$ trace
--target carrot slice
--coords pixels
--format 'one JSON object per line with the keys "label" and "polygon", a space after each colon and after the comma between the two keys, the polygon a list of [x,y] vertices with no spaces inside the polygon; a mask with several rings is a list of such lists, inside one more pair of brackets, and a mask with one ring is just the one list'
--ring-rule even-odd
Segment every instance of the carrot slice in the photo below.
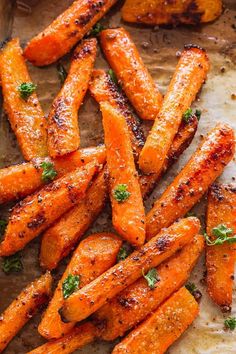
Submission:
{"label": "carrot slice", "polygon": [[103,323],[103,330],[100,335],[103,340],[112,340],[124,336],[125,332],[129,330],[145,319],[148,315],[154,311],[167,299],[185,283],[189,277],[191,272],[204,248],[204,240],[202,236],[198,235],[181,250],[169,259],[156,268],[159,280],[156,284],[154,289],[150,289],[146,280],[142,277],[128,287],[102,307],[94,314],[94,322],[100,329],[100,324]]}
{"label": "carrot slice", "polygon": [[164,230],[137,251],[133,252],[128,258],[111,268],[89,284],[72,294],[69,298],[65,300],[64,305],[61,311],[64,320],[71,321],[79,321],[84,319],[93,313],[106,303],[110,299],[141,277],[143,272],[145,272],[152,268],[157,266],[166,259],[173,255],[176,251],[180,249],[192,240],[195,235],[199,232],[200,221],[196,218],[183,219]]}
{"label": "carrot slice", "polygon": [[123,28],[119,28],[115,29],[107,29],[101,32],[100,36],[102,49],[110,65],[114,71],[117,77],[120,81],[125,92],[130,101],[141,118],[147,120],[152,120],[156,119],[162,102],[162,97],[156,85],[144,64],[137,49],[128,32]]}
{"label": "carrot slice", "polygon": [[191,105],[205,80],[209,69],[209,61],[206,52],[202,49],[195,46],[186,46],[181,56],[170,84],[157,119],[156,119],[152,128],[148,136],[144,147],[141,152],[139,160],[139,165],[142,171],[146,173],[159,173],[163,166],[164,162],[172,143],[181,123],[183,115]]}
{"label": "carrot slice", "polygon": [[[108,102],[101,103],[101,107],[103,118],[103,124],[105,136],[105,143],[107,151],[107,163],[109,172],[110,192],[110,197],[112,205],[112,216],[113,224],[118,233],[127,240],[134,246],[141,246],[145,240],[145,216],[144,209],[140,187],[134,161],[130,139],[127,124],[123,115]],[[120,199],[118,195],[121,188],[126,188],[126,196]]]}
{"label": "carrot slice", "polygon": [[97,169],[96,162],[91,162],[84,167],[79,168],[55,181],[34,194],[26,198],[15,207],[11,213],[9,222],[7,226],[4,239],[0,246],[0,255],[5,256],[10,255],[24,248],[26,244],[36,237],[67,211],[79,202],[85,195],[85,193],[93,176]]}
{"label": "carrot slice", "polygon": [[72,353],[76,350],[92,342],[96,337],[96,328],[92,324],[88,322],[80,325],[74,328],[71,332],[59,339],[48,342],[41,346],[27,353],[30,354],[57,354],[55,353],[62,354],[68,354]]}
{"label": "carrot slice", "polygon": [[0,170],[0,204],[23,198],[30,194],[31,194],[44,185],[42,162],[51,163],[57,174],[57,177],[62,177],[63,175],[96,159],[99,164],[104,164],[106,160],[106,150],[104,145],[101,146],[86,148],[79,150],[60,158],[55,159],[45,158],[38,158],[26,163],[15,165],[1,169]]}
{"label": "carrot slice", "polygon": [[144,144],[144,136],[139,123],[130,110],[128,105],[127,100],[108,74],[103,70],[94,70],[92,76],[89,88],[90,92],[96,101],[100,104],[103,102],[107,102],[111,104],[115,108],[124,116],[127,123],[128,128],[135,160],[138,158],[142,148]]}
{"label": "carrot slice", "polygon": [[51,270],[56,268],[61,259],[67,256],[102,210],[108,197],[107,186],[105,182],[105,171],[103,170],[98,175],[91,186],[89,188],[86,193],[86,197],[78,203],[75,207],[65,214],[52,226],[46,231],[42,238],[40,258],[40,263],[43,268]]}
{"label": "carrot slice", "polygon": [[208,188],[222,172],[224,168],[234,156],[235,146],[234,132],[232,128],[225,124],[218,124],[207,136],[197,150],[192,156],[186,165],[157,201],[155,202],[153,207],[147,215],[147,238],[149,239],[157,234],[163,227],[167,227],[179,218],[183,216],[197,203],[207,190]]}
{"label": "carrot slice", "polygon": [[[210,296],[215,303],[221,307],[224,312],[231,308],[232,300],[232,295],[234,279],[234,267],[236,256],[236,245],[234,244],[225,243],[221,245],[211,246],[207,246],[206,253],[207,279],[207,289]],[[232,236],[236,234],[236,185],[213,184],[209,191],[208,197],[207,220],[207,233],[212,240],[215,238],[212,232],[213,228],[221,224],[222,224],[231,229],[232,229]]]}
{"label": "carrot slice", "polygon": [[163,305],[138,327],[131,332],[124,340],[116,346],[112,353],[113,354],[148,354],[152,353],[159,354],[164,354],[169,347],[177,340],[190,325],[198,315],[199,311],[199,306],[195,299],[185,287],[183,287],[166,301]]}
{"label": "carrot slice", "polygon": [[97,48],[97,42],[95,38],[91,38],[83,41],[75,50],[73,55],[70,69],[66,80],[62,88],[52,104],[52,108],[49,114],[48,121],[48,147],[49,155],[54,158],[70,153],[78,149],[80,144],[80,139],[78,119],[78,110],[82,103],[87,90],[96,56]]}
{"label": "carrot slice", "polygon": [[42,66],[50,64],[56,61],[70,51],[76,43],[80,41],[89,30],[94,26],[96,22],[100,20],[109,9],[115,4],[117,0],[77,0],[63,13],[52,22],[46,29],[31,40],[26,47],[24,53],[25,57],[36,66]]}
{"label": "carrot slice", "polygon": [[47,156],[47,143],[46,120],[36,94],[34,92],[28,97],[21,97],[20,86],[25,83],[32,84],[32,81],[29,75],[19,42],[19,39],[13,39],[6,44],[0,52],[0,71],[1,83],[4,101],[4,107],[7,113],[12,129],[16,135],[21,151],[25,160],[30,160],[34,158]]}
{"label": "carrot slice", "polygon": [[13,338],[30,319],[41,306],[48,301],[51,292],[52,278],[49,272],[46,273],[26,287],[19,295],[9,306],[4,312],[1,316],[0,327],[0,352],[2,352]]}

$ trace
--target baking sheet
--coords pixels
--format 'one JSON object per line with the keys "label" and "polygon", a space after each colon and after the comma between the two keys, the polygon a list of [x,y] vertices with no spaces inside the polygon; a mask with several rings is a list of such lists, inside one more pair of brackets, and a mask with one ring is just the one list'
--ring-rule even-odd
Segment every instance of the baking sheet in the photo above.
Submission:
{"label": "baking sheet", "polygon": [[[236,102],[231,94],[236,94],[236,32],[234,27],[236,23],[236,0],[227,0],[225,4],[225,10],[221,18],[213,23],[198,27],[156,28],[124,24],[120,18],[120,2],[102,21],[105,26],[123,26],[127,28],[138,47],[146,65],[163,93],[165,92],[178,59],[178,52],[183,49],[184,44],[192,43],[197,44],[207,49],[211,62],[211,70],[208,80],[201,93],[200,97],[194,105],[203,111],[199,129],[192,145],[162,180],[147,203],[147,209],[166,187],[188,159],[205,133],[219,121],[225,121],[236,128],[236,116],[235,112]],[[172,354],[227,354],[236,353],[236,332],[229,333],[223,330],[223,316],[211,302],[204,290],[201,280],[205,269],[202,258],[192,275],[192,280],[198,284],[203,293],[200,316],[191,327],[168,352]],[[19,36],[23,46],[34,35],[44,28],[51,20],[72,3],[72,0],[28,0],[18,1],[18,7],[12,0],[0,0],[0,41],[11,35]],[[41,274],[38,261],[39,240],[35,240],[22,252],[24,268],[23,274],[5,276],[0,269],[0,312],[6,307],[28,282]],[[95,145],[103,141],[103,133],[100,114],[97,105],[88,95],[79,113],[79,122],[82,135],[82,146]],[[34,82],[38,84],[38,94],[44,110],[48,114],[49,107],[60,86],[55,65],[42,69],[30,67],[30,71]],[[22,354],[31,350],[44,342],[36,330],[41,316],[37,316],[28,324],[10,344],[6,350],[5,354]],[[18,162],[22,160],[15,138],[11,131],[5,115],[1,113],[0,120],[0,167]],[[111,219],[109,205],[88,233],[98,231],[108,231],[111,226]],[[114,344],[100,343],[95,343],[80,350],[76,353],[91,354],[103,354],[110,353]],[[221,179],[230,182],[236,177],[235,160],[226,169]],[[105,61],[100,52],[96,64],[96,68],[106,68]],[[67,258],[54,274],[55,281],[59,278],[68,260]],[[204,212],[204,201],[195,208],[199,217],[203,218]],[[7,208],[0,210],[0,218],[7,214]],[[236,314],[236,302],[234,298],[233,313]]]}

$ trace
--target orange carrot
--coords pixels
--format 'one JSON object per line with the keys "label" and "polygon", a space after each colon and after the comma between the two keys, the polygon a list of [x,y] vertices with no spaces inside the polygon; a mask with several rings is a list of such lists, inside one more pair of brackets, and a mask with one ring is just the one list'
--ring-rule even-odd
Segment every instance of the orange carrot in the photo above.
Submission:
{"label": "orange carrot", "polygon": [[34,159],[30,162],[29,162],[0,169],[0,204],[23,198],[30,194],[31,194],[45,184],[43,171],[44,173],[43,163],[50,164],[57,174],[55,177],[61,177],[65,174],[96,159],[99,164],[104,164],[106,160],[106,153],[105,146],[101,144],[101,146],[86,148],[76,151],[63,157],[52,160],[49,157],[45,158],[40,158]]}
{"label": "orange carrot", "polygon": [[63,13],[50,24],[46,29],[31,40],[26,47],[24,53],[25,57],[36,66],[42,66],[50,64],[56,61],[70,51],[73,46],[83,38],[85,34],[89,32],[96,22],[100,20],[109,9],[115,4],[117,0],[77,0]]}
{"label": "orange carrot", "polygon": [[[227,311],[231,308],[234,277],[234,268],[236,256],[236,247],[235,243],[225,243],[221,245],[207,246],[206,253],[207,279],[207,289],[210,296],[215,303],[221,307],[223,311]],[[228,185],[214,184],[210,189],[208,196],[207,221],[207,234],[213,242],[215,238],[212,230],[220,225],[224,225],[233,231],[231,236],[236,235],[236,185]]]}
{"label": "orange carrot", "polygon": [[173,344],[190,325],[198,315],[199,311],[199,307],[197,302],[187,289],[183,287],[176,293],[169,298],[163,305],[138,327],[131,332],[124,340],[116,346],[112,353],[113,354],[148,354],[152,353],[159,354],[164,354],[169,347]]}
{"label": "orange carrot", "polygon": [[11,213],[9,222],[7,226],[4,239],[0,246],[0,256],[8,256],[22,249],[28,243],[46,229],[63,214],[79,202],[85,195],[85,193],[93,176],[97,169],[95,162],[91,162],[82,168],[79,168],[55,181],[34,194],[26,198],[15,207]]}
{"label": "orange carrot", "polygon": [[79,321],[86,318],[97,310],[109,300],[135,281],[142,276],[142,273],[146,272],[150,269],[157,266],[176,252],[192,240],[199,231],[200,221],[196,218],[183,219],[164,230],[137,251],[133,252],[128,258],[111,268],[89,284],[72,294],[69,298],[65,300],[64,305],[60,312],[64,320],[71,321]]}
{"label": "orange carrot", "polygon": [[103,330],[100,335],[103,340],[113,340],[124,335],[128,331],[142,321],[151,313],[156,310],[159,306],[185,283],[189,277],[192,270],[204,247],[204,240],[202,236],[198,235],[181,250],[169,259],[156,268],[159,279],[154,289],[150,289],[146,280],[142,277],[125,289],[97,311],[94,315],[94,323],[98,325],[103,324]]}
{"label": "orange carrot", "polygon": [[48,147],[49,155],[54,158],[70,153],[78,149],[80,144],[80,138],[78,120],[78,110],[82,103],[87,90],[96,56],[97,48],[97,42],[95,38],[85,40],[76,48],[72,58],[71,66],[66,80],[61,90],[53,102],[51,111],[50,111],[48,119]]}
{"label": "orange carrot", "polygon": [[98,175],[86,193],[86,197],[78,203],[75,207],[65,214],[51,227],[46,231],[42,238],[40,258],[40,263],[43,268],[51,270],[56,268],[61,259],[67,256],[77,243],[99,214],[103,208],[108,195],[105,180],[105,171],[103,170]]}
{"label": "orange carrot", "polygon": [[127,240],[134,246],[141,246],[145,240],[145,218],[144,209],[140,187],[134,161],[130,139],[127,124],[122,114],[108,102],[101,103],[101,107],[103,118],[103,124],[105,136],[105,143],[107,151],[107,163],[109,172],[110,192],[110,197],[112,205],[112,216],[113,224],[118,233]]}
{"label": "orange carrot", "polygon": [[[34,158],[47,156],[47,149],[46,120],[36,94],[34,93],[35,89],[33,85],[26,66],[19,43],[19,39],[13,39],[4,46],[0,53],[0,73],[2,89],[4,101],[4,107],[7,113],[12,129],[16,135],[21,151],[25,160],[30,160]],[[30,85],[32,94],[28,93],[26,85]]]}
{"label": "orange carrot", "polygon": [[74,253],[72,258],[56,288],[54,295],[48,307],[38,328],[40,334],[47,339],[52,339],[59,338],[68,333],[74,327],[75,323],[63,323],[58,312],[64,303],[63,292],[63,284],[67,278],[71,275],[79,277],[79,284],[78,288],[81,288],[95,279],[104,272],[115,264],[122,242],[120,238],[110,233],[101,233],[99,234],[95,234],[88,237],[82,241]]}
{"label": "orange carrot", "polygon": [[51,293],[52,278],[49,272],[46,273],[26,287],[4,312],[1,316],[0,327],[0,351],[1,353],[13,338],[30,319],[40,307],[42,305],[47,302]]}
{"label": "orange carrot", "polygon": [[235,147],[234,132],[232,128],[225,124],[218,124],[207,136],[186,165],[179,174],[169,186],[163,194],[155,203],[152,209],[147,215],[147,238],[149,239],[157,234],[161,229],[170,225],[176,220],[184,215],[197,203],[207,190],[208,188],[222,172],[224,168],[234,156]]}
{"label": "orange carrot", "polygon": [[123,28],[118,28],[116,29],[107,29],[102,31],[100,35],[102,49],[110,65],[114,71],[124,90],[127,96],[141,118],[147,120],[151,120],[156,119],[162,102],[162,96],[143,62],[137,49],[128,32]]}
{"label": "orange carrot", "polygon": [[191,105],[205,80],[209,69],[209,61],[205,51],[202,49],[192,45],[190,46],[186,46],[182,54],[166,94],[160,111],[158,117],[155,121],[153,126],[149,134],[139,159],[139,165],[142,171],[146,173],[159,173],[163,166],[164,162],[172,143],[181,123],[183,115]]}

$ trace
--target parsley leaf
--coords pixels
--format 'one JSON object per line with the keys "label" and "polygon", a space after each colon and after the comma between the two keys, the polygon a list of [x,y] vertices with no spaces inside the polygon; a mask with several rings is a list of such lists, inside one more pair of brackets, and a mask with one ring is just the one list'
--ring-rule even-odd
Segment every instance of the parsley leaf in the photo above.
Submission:
{"label": "parsley leaf", "polygon": [[202,112],[200,109],[196,109],[195,114],[196,118],[197,116],[198,122],[200,120]]}
{"label": "parsley leaf", "polygon": [[150,269],[146,275],[143,272],[143,277],[145,278],[150,289],[154,289],[155,287],[155,285],[160,279],[158,275],[157,270],[155,268],[151,268],[153,269]]}
{"label": "parsley leaf", "polygon": [[191,282],[190,282],[185,285],[185,286],[188,291],[192,294],[194,294],[197,290],[197,288],[195,284]]}
{"label": "parsley leaf", "polygon": [[66,69],[65,68],[62,64],[62,63],[59,62],[57,65],[57,68],[58,76],[62,85],[63,85],[66,79],[68,74],[67,73]]}
{"label": "parsley leaf", "polygon": [[212,230],[212,234],[216,237],[213,241],[205,232],[204,235],[205,239],[208,246],[219,245],[221,245],[226,242],[229,243],[235,243],[236,241],[236,235],[232,236],[233,231],[232,229],[227,227],[223,224],[219,224],[218,226],[213,228]]}
{"label": "parsley leaf", "polygon": [[129,198],[131,194],[130,193],[127,189],[129,187],[125,184],[118,184],[113,191],[113,195],[116,200],[120,203],[122,203]]}
{"label": "parsley leaf", "polygon": [[113,70],[111,69],[109,69],[108,72],[108,74],[113,82],[117,85],[118,85],[118,80]]}
{"label": "parsley leaf", "polygon": [[91,35],[89,36],[97,37],[100,33],[100,32],[104,30],[105,28],[102,24],[98,22],[99,23],[96,23],[94,27],[92,29],[89,34]]}
{"label": "parsley leaf", "polygon": [[30,96],[31,96],[33,92],[34,93],[37,87],[37,85],[36,85],[31,82],[25,83],[27,82],[23,83],[18,87],[18,90],[20,94],[20,96],[23,100],[27,101]]}
{"label": "parsley leaf", "polygon": [[21,259],[21,255],[20,257],[19,253],[11,256],[5,257],[4,256],[2,267],[2,271],[3,269],[4,273],[8,274],[12,272],[19,272],[23,270],[23,265]]}
{"label": "parsley leaf", "polygon": [[67,278],[64,281],[62,286],[62,290],[64,299],[66,299],[78,289],[80,282],[80,277],[77,275],[75,275],[69,274]]}
{"label": "parsley leaf", "polygon": [[133,249],[131,245],[129,243],[125,242],[124,242],[121,247],[117,256],[117,260],[118,262],[124,260],[132,253]]}
{"label": "parsley leaf", "polygon": [[1,220],[0,221],[0,236],[4,235],[7,225],[7,221],[3,219]]}
{"label": "parsley leaf", "polygon": [[228,317],[224,322],[225,328],[232,330],[232,331],[236,329],[236,317]]}
{"label": "parsley leaf", "polygon": [[198,120],[200,120],[202,112],[201,110],[197,109],[195,110],[195,114],[191,108],[188,108],[183,115],[183,117],[182,117],[185,123],[189,123],[190,119],[195,115]]}
{"label": "parsley leaf", "polygon": [[41,163],[40,166],[43,170],[41,178],[43,182],[47,183],[53,180],[57,175],[57,173],[55,169],[54,170],[54,165],[53,163],[44,161],[44,162]]}

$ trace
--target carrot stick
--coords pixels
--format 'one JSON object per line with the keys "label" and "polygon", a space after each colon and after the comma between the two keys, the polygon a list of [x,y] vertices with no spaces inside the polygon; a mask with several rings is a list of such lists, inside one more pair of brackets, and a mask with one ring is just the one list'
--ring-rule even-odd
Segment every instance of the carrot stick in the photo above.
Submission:
{"label": "carrot stick", "polygon": [[35,87],[32,86],[32,94],[28,96],[24,89],[23,84],[32,85],[32,80],[29,75],[22,53],[19,42],[19,39],[13,39],[4,46],[0,53],[0,73],[2,89],[4,101],[4,107],[7,113],[12,129],[16,135],[21,151],[25,160],[30,160],[34,158],[47,156],[47,147],[46,120],[36,94],[35,92]]}
{"label": "carrot stick", "polygon": [[186,165],[157,201],[155,202],[153,207],[147,215],[147,238],[149,239],[157,234],[163,227],[167,227],[179,218],[183,216],[197,203],[207,190],[208,188],[222,172],[224,168],[230,161],[233,157],[235,148],[234,132],[232,128],[225,124],[218,124],[207,136],[197,150],[192,156]]}
{"label": "carrot stick", "polygon": [[95,339],[96,335],[96,328],[92,324],[88,322],[80,325],[74,328],[71,332],[59,339],[48,342],[41,346],[27,353],[30,354],[68,354],[72,353],[76,350],[90,343]]}
{"label": "carrot stick", "polygon": [[91,38],[83,41],[75,50],[73,55],[70,69],[66,80],[62,88],[52,104],[52,108],[49,114],[48,121],[48,147],[49,155],[54,158],[70,153],[78,149],[80,144],[80,138],[78,120],[78,110],[82,103],[87,90],[96,56],[97,48],[97,42],[95,38]]}
{"label": "carrot stick", "polygon": [[74,327],[75,323],[63,323],[58,312],[64,302],[62,288],[63,290],[63,283],[69,275],[78,275],[80,280],[79,284],[79,288],[81,288],[92,281],[116,263],[118,253],[122,243],[121,239],[110,233],[98,233],[90,236],[83,240],[75,251],[71,260],[58,284],[53,297],[48,307],[38,328],[40,334],[47,339],[52,339],[59,338],[68,333]]}
{"label": "carrot stick", "polygon": [[147,271],[152,268],[157,266],[166,259],[173,255],[174,253],[192,240],[194,236],[198,233],[200,226],[199,220],[196,218],[183,219],[164,230],[137,251],[133,252],[128,258],[111,268],[102,275],[86,286],[72,294],[65,302],[60,312],[64,320],[71,321],[79,321],[84,319],[96,311],[109,300],[135,281],[142,276],[142,273]]}
{"label": "carrot stick", "polygon": [[51,291],[52,278],[49,272],[46,273],[26,287],[19,295],[9,306],[4,312],[1,316],[0,327],[0,352],[2,352],[13,338],[30,319],[41,306],[48,301]]}
{"label": "carrot stick", "polygon": [[138,51],[128,32],[123,28],[119,28],[115,29],[107,29],[101,32],[100,37],[102,49],[110,65],[114,71],[118,79],[122,83],[122,87],[130,101],[141,118],[147,120],[152,120],[156,119],[162,102],[162,97],[156,85],[144,64]]}
{"label": "carrot stick", "polygon": [[205,80],[209,69],[209,61],[205,51],[195,46],[186,46],[182,54],[166,94],[159,114],[149,134],[139,159],[139,165],[142,171],[146,173],[159,173],[163,166],[164,162],[172,143],[181,123],[183,115],[191,105]]}
{"label": "carrot stick", "polygon": [[125,118],[128,128],[135,160],[139,157],[139,154],[144,144],[144,137],[139,123],[130,110],[126,99],[108,74],[103,70],[94,70],[92,76],[89,88],[90,92],[96,101],[100,104],[104,102],[108,102],[122,114]]}
{"label": "carrot stick", "polygon": [[199,312],[199,306],[195,299],[185,287],[183,287],[166,301],[163,305],[138,327],[131,332],[124,340],[116,346],[112,353],[113,354],[148,354],[152,353],[159,354],[164,354],[166,351],[181,335],[187,329],[197,316]]}
{"label": "carrot stick", "polygon": [[[107,151],[107,163],[109,172],[110,192],[110,197],[112,205],[112,218],[114,227],[120,235],[130,242],[133,246],[141,246],[145,240],[145,216],[144,209],[140,187],[134,161],[130,139],[127,124],[123,115],[108,102],[102,102],[101,107],[103,118],[103,123],[105,138],[105,143]],[[120,191],[121,188],[125,188],[125,192]],[[125,195],[121,193],[127,193]]]}
{"label": "carrot stick", "polygon": [[28,243],[46,229],[63,214],[79,202],[85,195],[86,190],[93,176],[97,169],[95,162],[91,162],[91,163],[82,168],[79,168],[55,181],[34,194],[26,198],[15,207],[11,213],[9,222],[7,226],[4,239],[0,246],[0,256],[8,256],[24,248],[27,243]]}
{"label": "carrot stick", "polygon": [[78,0],[73,2],[71,6],[51,23],[46,29],[31,40],[26,47],[24,53],[25,57],[36,66],[42,66],[50,64],[56,61],[70,51],[73,46],[82,39],[87,32],[93,27],[116,2],[116,0]]}
{"label": "carrot stick", "polygon": [[51,164],[57,175],[56,177],[62,177],[63,175],[96,159],[99,164],[104,164],[106,160],[106,150],[104,145],[101,146],[86,148],[79,150],[60,158],[55,159],[45,158],[38,158],[29,162],[0,169],[0,204],[26,197],[27,195],[31,194],[45,184],[43,176],[44,169],[41,167],[44,162]]}
{"label": "carrot stick", "polygon": [[53,225],[44,233],[41,244],[40,263],[43,268],[51,270],[56,268],[61,259],[67,256],[77,243],[99,214],[103,208],[108,195],[105,180],[105,171],[103,170],[98,175],[91,186],[89,188],[86,193],[86,197],[79,202],[75,207],[66,213]]}
{"label": "carrot stick", "polygon": [[142,277],[125,289],[97,311],[94,315],[94,323],[97,325],[103,324],[103,330],[100,335],[102,339],[110,341],[123,336],[129,330],[145,319],[151,313],[156,310],[159,306],[185,283],[189,277],[191,272],[204,248],[204,240],[202,236],[198,235],[181,250],[166,261],[156,268],[159,280],[154,289],[150,289],[146,280]]}
{"label": "carrot stick", "polygon": [[[234,242],[233,244],[225,243],[221,245],[207,246],[206,251],[207,281],[207,289],[210,296],[215,303],[221,307],[223,311],[231,309],[234,278],[234,267],[236,256],[236,246]],[[232,236],[236,234],[236,185],[213,184],[209,191],[208,197],[207,220],[207,235],[214,241],[213,229],[219,225],[223,224],[224,225],[232,230]]]}

